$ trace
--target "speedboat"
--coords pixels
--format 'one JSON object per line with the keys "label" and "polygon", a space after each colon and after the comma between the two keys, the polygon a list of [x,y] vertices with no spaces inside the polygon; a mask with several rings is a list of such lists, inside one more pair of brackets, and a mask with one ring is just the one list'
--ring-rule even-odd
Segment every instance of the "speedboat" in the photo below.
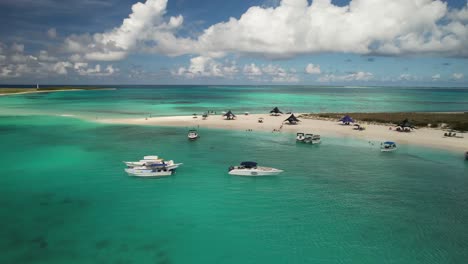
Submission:
{"label": "speedboat", "polygon": [[320,135],[313,135],[311,139],[311,143],[314,144],[319,144],[321,143],[321,139]]}
{"label": "speedboat", "polygon": [[188,139],[191,140],[195,140],[199,138],[199,135],[197,131],[198,130],[192,129],[190,131],[189,129],[188,135]]}
{"label": "speedboat", "polygon": [[277,175],[284,171],[274,168],[257,166],[257,162],[245,161],[247,162],[243,162],[238,166],[231,166],[229,169],[229,174],[231,175],[246,176],[272,176]]}
{"label": "speedboat", "polygon": [[297,141],[301,141],[301,142],[305,140],[305,136],[304,133],[297,133],[296,138]]}
{"label": "speedboat", "polygon": [[388,141],[381,143],[381,152],[391,152],[396,150],[397,148],[396,143],[391,141]]}

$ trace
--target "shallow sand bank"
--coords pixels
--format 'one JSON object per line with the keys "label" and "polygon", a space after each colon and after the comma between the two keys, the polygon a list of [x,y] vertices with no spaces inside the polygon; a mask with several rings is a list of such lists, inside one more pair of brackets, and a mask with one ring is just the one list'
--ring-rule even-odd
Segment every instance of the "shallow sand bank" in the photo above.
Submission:
{"label": "shallow sand bank", "polygon": [[116,88],[108,88],[90,89],[76,89],[70,88],[72,89],[66,89],[52,90],[54,89],[48,90],[32,90],[21,92],[3,93],[0,92],[0,96],[15,95],[24,94],[43,93],[61,92],[74,91],[86,91],[105,90],[116,90]]}
{"label": "shallow sand bank", "polygon": [[[394,141],[398,144],[412,144],[449,150],[459,152],[468,151],[468,133],[465,138],[444,137],[444,131],[439,129],[427,128],[420,128],[408,133],[390,130],[389,126],[360,123],[367,128],[363,131],[354,130],[352,125],[350,126],[342,125],[335,121],[308,119],[303,119],[296,125],[282,124],[289,115],[271,116],[267,114],[252,114],[250,115],[238,115],[236,120],[226,120],[220,115],[211,115],[204,121],[200,115],[197,119],[190,116],[180,116],[141,118],[98,119],[92,121],[111,124],[124,124],[165,126],[193,127],[243,130],[247,130],[273,132],[273,130],[280,130],[280,133],[295,133],[300,132],[318,134],[324,136],[347,137],[352,137],[365,140],[380,141]],[[264,123],[258,123],[258,118],[263,118]]]}

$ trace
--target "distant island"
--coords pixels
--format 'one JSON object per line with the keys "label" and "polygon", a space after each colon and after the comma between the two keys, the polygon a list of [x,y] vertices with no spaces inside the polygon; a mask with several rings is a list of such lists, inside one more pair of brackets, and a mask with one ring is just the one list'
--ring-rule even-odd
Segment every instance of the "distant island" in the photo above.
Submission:
{"label": "distant island", "polygon": [[100,87],[84,86],[43,86],[45,87],[33,88],[0,88],[0,96],[4,95],[25,94],[34,93],[55,92],[71,91],[92,90],[114,90],[117,88],[104,88]]}

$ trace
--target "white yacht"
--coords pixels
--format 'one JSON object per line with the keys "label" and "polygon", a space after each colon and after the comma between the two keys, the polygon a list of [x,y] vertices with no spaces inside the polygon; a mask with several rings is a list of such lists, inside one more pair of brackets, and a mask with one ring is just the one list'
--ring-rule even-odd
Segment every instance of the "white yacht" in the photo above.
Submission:
{"label": "white yacht", "polygon": [[168,169],[164,167],[153,168],[149,168],[145,166],[140,167],[126,168],[125,171],[128,175],[132,176],[141,177],[161,177],[168,176],[172,175],[175,171],[175,169]]}
{"label": "white yacht", "polygon": [[296,138],[297,141],[301,141],[301,142],[305,140],[305,136],[304,133],[297,133]]}
{"label": "white yacht", "polygon": [[391,152],[397,150],[397,147],[395,142],[390,141],[386,141],[386,142],[381,143],[381,152]]}
{"label": "white yacht", "polygon": [[277,175],[284,171],[274,168],[257,166],[256,162],[245,161],[247,162],[243,162],[238,166],[231,166],[229,169],[229,175],[248,176],[272,176]]}
{"label": "white yacht", "polygon": [[192,129],[190,131],[189,129],[188,135],[188,139],[191,140],[195,140],[199,138],[199,135],[197,131],[198,130]]}
{"label": "white yacht", "polygon": [[147,177],[153,177],[168,176],[172,174],[182,163],[176,163],[172,160],[166,161],[162,159],[157,156],[144,156],[144,159],[139,161],[123,161],[128,166],[125,170],[128,174],[132,176]]}

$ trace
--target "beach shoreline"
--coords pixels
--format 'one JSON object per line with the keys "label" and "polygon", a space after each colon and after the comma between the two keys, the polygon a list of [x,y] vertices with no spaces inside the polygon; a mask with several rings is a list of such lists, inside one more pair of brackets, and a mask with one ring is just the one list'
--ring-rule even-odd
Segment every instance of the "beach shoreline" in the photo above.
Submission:
{"label": "beach shoreline", "polygon": [[[419,128],[411,132],[399,132],[395,131],[395,127],[381,124],[360,123],[367,128],[362,131],[355,130],[353,125],[344,125],[336,121],[313,119],[303,119],[296,125],[282,124],[287,115],[276,116],[272,116],[268,114],[250,114],[248,115],[238,115],[235,120],[226,120],[220,115],[211,115],[205,120],[199,115],[196,119],[192,116],[176,116],[156,117],[134,118],[112,118],[94,119],[89,121],[107,124],[116,124],[139,125],[158,126],[200,128],[209,128],[230,130],[251,131],[294,134],[300,132],[305,133],[318,134],[323,137],[330,136],[335,137],[356,138],[361,140],[376,141],[394,141],[398,144],[416,145],[457,152],[463,151],[468,151],[468,137],[444,137],[444,130],[433,128]],[[258,122],[258,118],[263,118],[263,123]]]}

